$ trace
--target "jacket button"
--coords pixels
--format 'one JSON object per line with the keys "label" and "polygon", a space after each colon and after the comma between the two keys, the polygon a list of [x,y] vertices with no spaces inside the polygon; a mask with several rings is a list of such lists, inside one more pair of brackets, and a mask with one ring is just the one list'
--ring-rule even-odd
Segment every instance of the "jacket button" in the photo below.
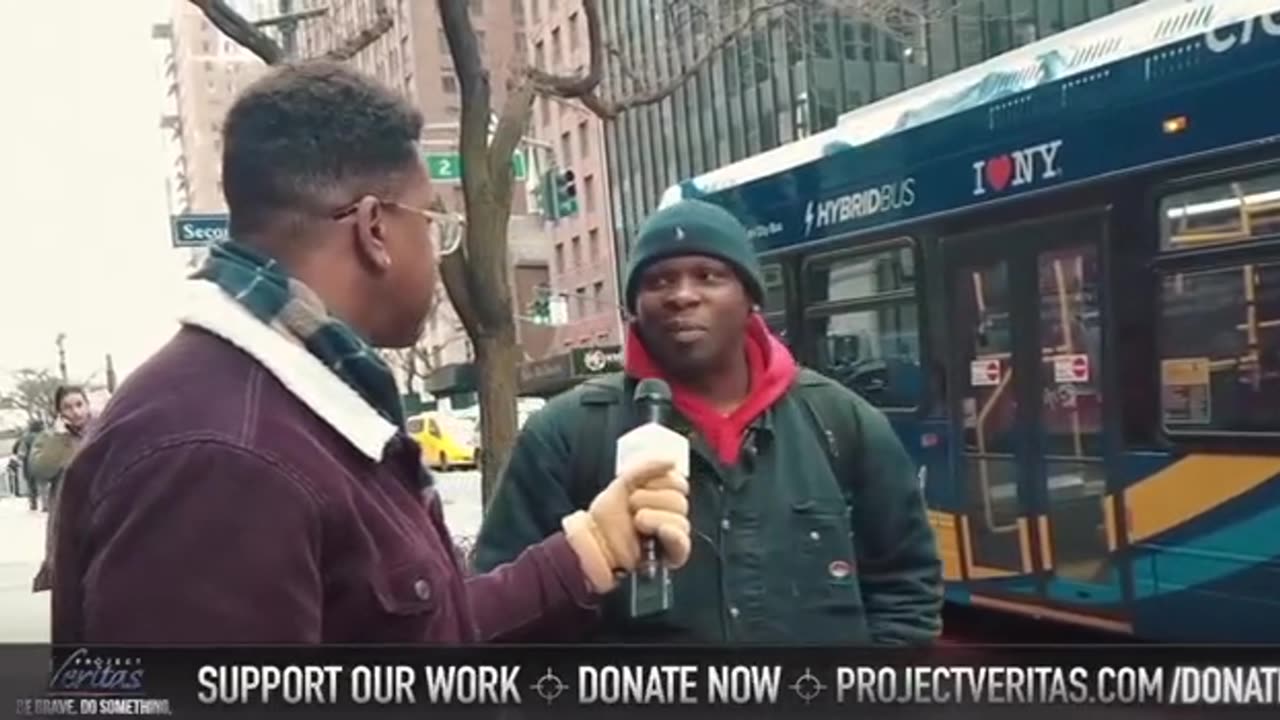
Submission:
{"label": "jacket button", "polygon": [[815,530],[810,532],[809,536],[811,540],[815,542],[820,541],[821,537],[819,532]]}
{"label": "jacket button", "polygon": [[726,531],[731,529],[731,523],[728,518],[724,518],[721,522],[721,528]]}
{"label": "jacket button", "polygon": [[419,579],[413,584],[413,589],[417,597],[421,600],[428,600],[431,596],[431,589],[429,583],[424,579]]}

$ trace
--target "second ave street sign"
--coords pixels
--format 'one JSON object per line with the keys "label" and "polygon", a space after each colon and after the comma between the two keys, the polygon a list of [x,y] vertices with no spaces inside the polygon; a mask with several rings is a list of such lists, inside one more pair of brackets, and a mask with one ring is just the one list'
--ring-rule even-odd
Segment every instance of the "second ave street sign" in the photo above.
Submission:
{"label": "second ave street sign", "polygon": [[[423,154],[427,165],[429,176],[433,181],[456,182],[460,181],[462,169],[461,160],[459,153],[453,152],[427,152]],[[513,155],[512,162],[515,180],[522,182],[527,179],[527,170],[524,153],[517,150]]]}

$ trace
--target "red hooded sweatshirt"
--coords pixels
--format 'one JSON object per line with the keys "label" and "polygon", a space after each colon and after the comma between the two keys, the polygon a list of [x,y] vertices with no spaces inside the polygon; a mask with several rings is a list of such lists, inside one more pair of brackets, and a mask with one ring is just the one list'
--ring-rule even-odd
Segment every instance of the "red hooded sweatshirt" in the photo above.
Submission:
{"label": "red hooded sweatshirt", "polygon": [[625,350],[625,369],[628,374],[638,379],[656,378],[666,380],[671,387],[674,407],[693,424],[727,467],[737,463],[746,428],[788,391],[798,371],[797,366],[790,352],[769,330],[762,317],[754,313],[748,322],[745,345],[750,377],[750,390],[743,403],[728,415],[724,415],[692,390],[667,379],[645,348],[634,325],[629,329]]}

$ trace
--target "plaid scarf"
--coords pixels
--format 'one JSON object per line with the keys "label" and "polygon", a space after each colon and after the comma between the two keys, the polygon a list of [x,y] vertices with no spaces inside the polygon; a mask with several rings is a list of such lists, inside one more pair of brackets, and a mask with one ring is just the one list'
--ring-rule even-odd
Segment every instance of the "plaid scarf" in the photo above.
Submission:
{"label": "plaid scarf", "polygon": [[304,284],[288,275],[277,261],[259,254],[242,244],[231,241],[212,245],[206,264],[190,277],[214,282],[265,324],[297,341],[356,392],[380,414],[403,433],[405,425],[404,412],[396,382],[388,366],[369,344],[344,323],[328,314],[321,300]]}

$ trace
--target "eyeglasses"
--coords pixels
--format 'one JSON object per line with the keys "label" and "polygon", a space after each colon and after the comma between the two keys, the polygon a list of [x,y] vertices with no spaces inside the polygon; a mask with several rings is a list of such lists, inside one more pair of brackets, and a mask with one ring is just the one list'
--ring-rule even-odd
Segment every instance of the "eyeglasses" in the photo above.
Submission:
{"label": "eyeglasses", "polygon": [[[418,214],[428,220],[429,231],[437,256],[441,258],[454,252],[460,247],[465,231],[465,217],[455,213],[445,213],[416,207],[393,201],[378,199],[379,206],[398,209]],[[353,203],[334,212],[331,217],[336,221],[354,215],[359,203]]]}

